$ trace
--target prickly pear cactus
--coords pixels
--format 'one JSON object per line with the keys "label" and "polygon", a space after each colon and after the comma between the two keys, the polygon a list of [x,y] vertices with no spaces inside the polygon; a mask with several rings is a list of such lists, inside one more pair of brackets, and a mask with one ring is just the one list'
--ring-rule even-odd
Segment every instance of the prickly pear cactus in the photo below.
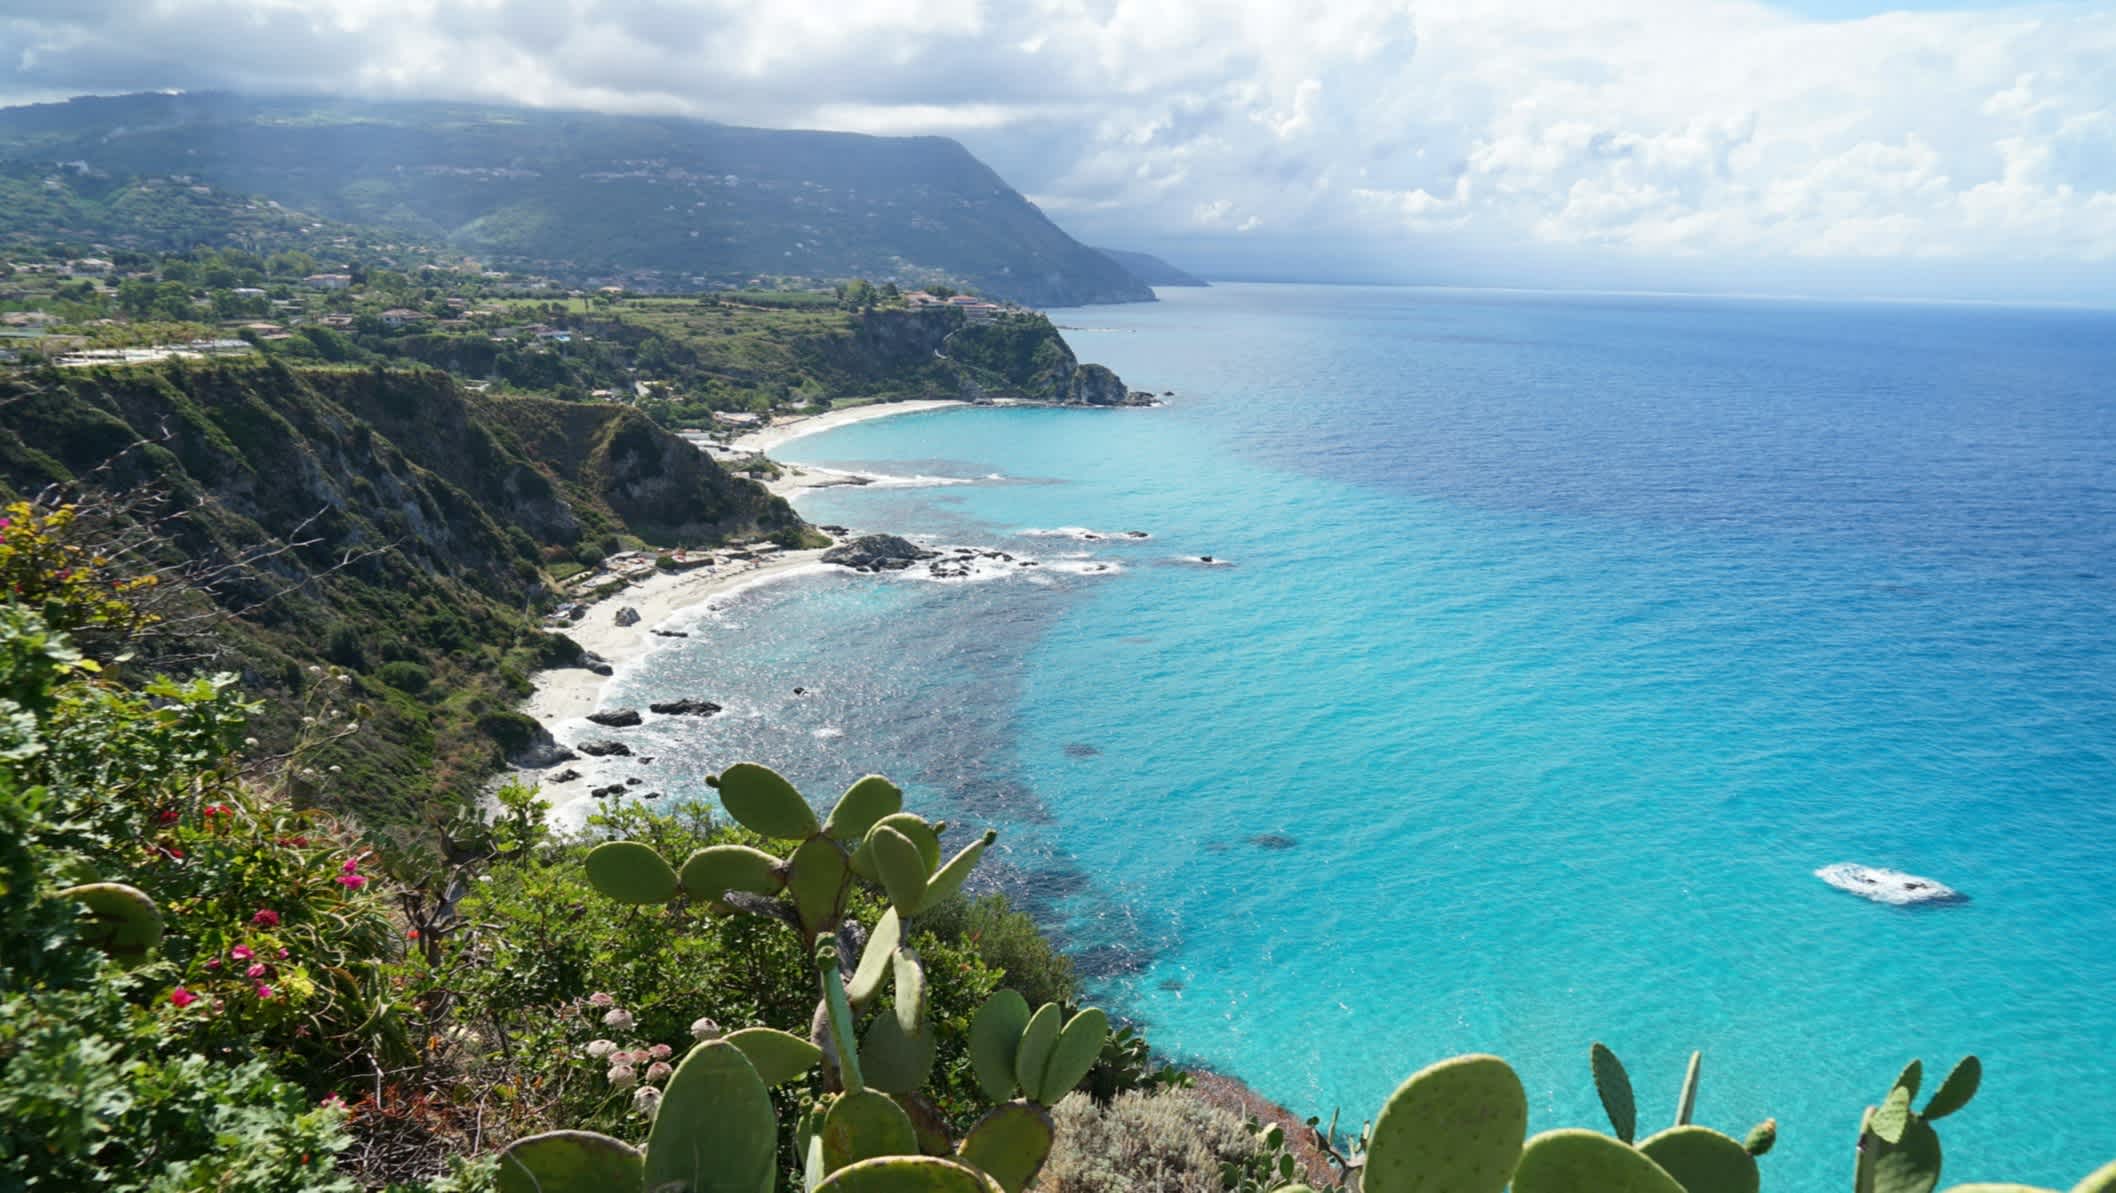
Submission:
{"label": "prickly pear cactus", "polygon": [[1013,1098],[1018,1087],[1015,1065],[1022,1037],[1031,1017],[1025,998],[1013,989],[1002,989],[994,992],[972,1020],[968,1044],[973,1070],[982,1092],[996,1103]]}
{"label": "prickly pear cactus", "polygon": [[1048,1112],[1041,1106],[1023,1100],[995,1106],[972,1127],[959,1147],[959,1158],[990,1176],[1009,1193],[1021,1193],[1033,1182],[1055,1143],[1055,1128]]}
{"label": "prickly pear cactus", "polygon": [[1006,1193],[995,1180],[972,1167],[947,1159],[923,1156],[888,1156],[864,1161],[836,1171],[818,1187],[815,1193]]}
{"label": "prickly pear cactus", "polygon": [[[1526,1095],[1515,1072],[1496,1056],[1470,1055],[1444,1061],[1418,1072],[1395,1091],[1374,1123],[1363,1176],[1365,1193],[1501,1193],[1521,1156],[1527,1121]],[[1594,1136],[1628,1152],[1626,1145]]]}
{"label": "prickly pear cactus", "polygon": [[1591,1046],[1591,1062],[1597,1094],[1618,1138],[1626,1143],[1634,1143],[1636,1128],[1636,1102],[1628,1074],[1614,1052],[1599,1041]]}
{"label": "prickly pear cactus", "polygon": [[744,762],[729,767],[718,775],[718,789],[722,804],[738,823],[765,837],[791,841],[805,841],[821,830],[813,810],[792,784],[774,771],[756,764]]}
{"label": "prickly pear cactus", "polygon": [[771,1193],[776,1173],[777,1126],[767,1088],[741,1049],[720,1039],[696,1045],[678,1066],[669,1081],[649,1135],[644,1166],[645,1189],[681,1188],[688,1193]]}
{"label": "prickly pear cactus", "polygon": [[901,811],[902,805],[902,790],[878,775],[868,775],[853,783],[840,798],[822,828],[823,834],[849,846],[860,841],[878,820]]}
{"label": "prickly pear cactus", "polygon": [[[1040,1074],[1033,1076],[1033,1098],[1044,1105],[1053,1105],[1074,1089],[1093,1067],[1109,1034],[1109,1023],[1106,1014],[1097,1008],[1086,1008],[1079,1012],[1061,1029]],[[1024,1088],[1031,1088],[1031,1075],[1025,1072],[1020,1074]]]}
{"label": "prickly pear cactus", "polygon": [[1981,1082],[1981,1063],[1975,1055],[1963,1057],[1943,1080],[1940,1087],[1926,1105],[1922,1115],[1928,1121],[1936,1120],[1961,1110],[1974,1098]]}
{"label": "prickly pear cactus", "polygon": [[797,1079],[816,1066],[822,1058],[821,1050],[809,1041],[780,1030],[758,1026],[741,1029],[721,1038],[741,1050],[765,1086],[775,1086]]}
{"label": "prickly pear cactus", "polygon": [[914,1127],[906,1112],[892,1098],[871,1088],[842,1093],[827,1109],[820,1130],[825,1171],[831,1172],[874,1157],[917,1154],[918,1143]]}
{"label": "prickly pear cactus", "polygon": [[1690,1125],[1663,1130],[1639,1144],[1639,1150],[1673,1177],[1687,1193],[1758,1193],[1761,1177],[1753,1155],[1742,1144],[1721,1133],[1705,1127]]}
{"label": "prickly pear cactus", "polygon": [[638,905],[663,904],[673,899],[679,890],[678,877],[666,861],[651,847],[632,841],[609,841],[596,846],[585,858],[586,877],[599,892],[618,901]]}
{"label": "prickly pear cactus", "polygon": [[785,876],[778,858],[761,850],[741,845],[714,845],[695,851],[682,867],[679,877],[684,892],[696,900],[719,900],[729,891],[741,891],[763,895],[777,894],[785,886]]}
{"label": "prickly pear cactus", "polygon": [[116,959],[129,962],[145,957],[159,941],[162,933],[162,918],[158,907],[151,897],[134,887],[119,883],[90,883],[57,891],[57,897],[81,903],[85,911],[81,924],[82,939]]}
{"label": "prickly pear cactus", "polygon": [[1583,1130],[1558,1130],[1536,1136],[1522,1149],[1513,1179],[1513,1193],[1687,1193],[1683,1186],[1640,1150],[1604,1135]]}
{"label": "prickly pear cactus", "polygon": [[558,1131],[518,1139],[500,1154],[496,1186],[500,1193],[640,1193],[644,1184],[644,1161],[641,1152],[615,1139],[597,1133],[577,1131]]}

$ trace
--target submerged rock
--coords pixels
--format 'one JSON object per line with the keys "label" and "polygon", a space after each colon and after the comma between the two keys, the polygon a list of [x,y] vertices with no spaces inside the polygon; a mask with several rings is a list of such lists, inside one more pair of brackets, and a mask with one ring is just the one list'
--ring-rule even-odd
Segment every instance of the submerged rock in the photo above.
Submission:
{"label": "submerged rock", "polygon": [[1264,833],[1249,838],[1250,843],[1264,849],[1278,851],[1294,849],[1297,845],[1297,841],[1288,835],[1277,833]]}
{"label": "submerged rock", "polygon": [[672,701],[649,703],[649,711],[661,715],[681,715],[710,716],[723,710],[723,706],[707,700],[692,698],[685,698]]}
{"label": "submerged rock", "polygon": [[588,715],[586,719],[593,723],[608,727],[630,727],[639,725],[642,721],[641,713],[634,709],[615,709],[596,712]]}
{"label": "submerged rock", "polygon": [[1961,893],[1934,880],[1893,870],[1850,863],[1837,863],[1818,869],[1814,874],[1833,887],[1878,902],[1899,905],[1939,902],[1958,902],[1967,899]]}
{"label": "submerged rock", "polygon": [[901,570],[916,562],[937,557],[940,553],[919,547],[898,535],[875,534],[861,537],[825,552],[821,557],[823,562],[837,564],[862,571]]}

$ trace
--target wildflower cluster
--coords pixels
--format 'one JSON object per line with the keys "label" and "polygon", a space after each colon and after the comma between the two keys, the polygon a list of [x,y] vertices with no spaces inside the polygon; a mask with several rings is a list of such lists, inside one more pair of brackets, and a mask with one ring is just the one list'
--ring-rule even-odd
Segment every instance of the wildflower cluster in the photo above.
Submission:
{"label": "wildflower cluster", "polygon": [[[640,1046],[625,1046],[610,1038],[596,1038],[583,1048],[584,1056],[605,1066],[604,1080],[611,1089],[619,1092],[631,1090],[632,1109],[650,1119],[658,1112],[664,1086],[674,1070],[669,1062],[675,1050],[665,1042]],[[595,992],[586,999],[582,1017],[597,1019],[602,1027],[618,1033],[632,1032],[636,1025],[635,1015],[617,1005],[613,996],[605,992]]]}

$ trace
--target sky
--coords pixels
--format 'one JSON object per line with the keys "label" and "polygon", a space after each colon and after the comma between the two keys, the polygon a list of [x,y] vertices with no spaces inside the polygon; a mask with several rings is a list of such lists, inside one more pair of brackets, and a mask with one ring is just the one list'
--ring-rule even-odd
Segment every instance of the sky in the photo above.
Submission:
{"label": "sky", "polygon": [[1151,251],[1212,275],[1280,278],[2116,302],[2116,0],[2004,5],[1920,0],[938,0],[0,0],[0,103],[163,87],[465,99],[698,116],[735,123],[956,137],[1084,241]]}

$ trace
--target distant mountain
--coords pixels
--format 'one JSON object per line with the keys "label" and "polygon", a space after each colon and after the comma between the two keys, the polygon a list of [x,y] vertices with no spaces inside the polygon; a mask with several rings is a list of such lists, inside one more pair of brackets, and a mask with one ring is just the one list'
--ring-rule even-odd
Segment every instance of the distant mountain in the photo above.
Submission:
{"label": "distant mountain", "polygon": [[1132,275],[1150,286],[1193,287],[1206,287],[1209,283],[1150,254],[1107,248],[1096,248],[1098,252],[1114,261]]}
{"label": "distant mountain", "polygon": [[617,116],[471,105],[154,93],[0,109],[0,159],[124,180],[172,178],[271,201],[387,235],[444,243],[493,264],[577,280],[622,279],[640,289],[686,289],[756,277],[948,279],[990,296],[1044,306],[1151,300],[1151,291],[1113,260],[1075,241],[954,140],[741,128],[679,118]]}

